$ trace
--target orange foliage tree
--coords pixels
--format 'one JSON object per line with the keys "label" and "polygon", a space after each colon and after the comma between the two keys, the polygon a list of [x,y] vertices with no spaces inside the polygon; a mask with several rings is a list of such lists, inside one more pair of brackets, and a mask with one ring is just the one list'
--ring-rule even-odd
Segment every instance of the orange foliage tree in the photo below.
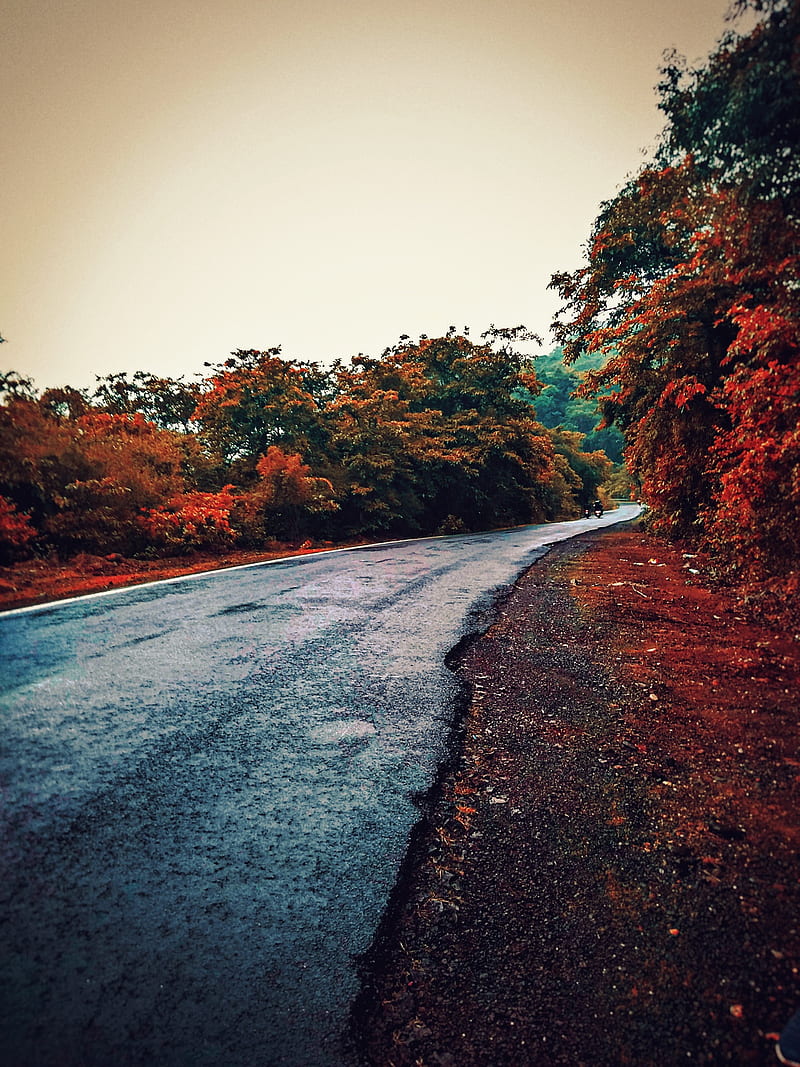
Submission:
{"label": "orange foliage tree", "polygon": [[68,426],[75,435],[86,470],[83,476],[71,479],[53,497],[55,509],[45,520],[44,529],[60,548],[70,551],[136,551],[142,547],[137,519],[143,508],[154,507],[184,489],[181,468],[182,454],[173,433],[160,430],[141,415],[114,415],[92,412],[72,421]]}
{"label": "orange foliage tree", "polygon": [[193,418],[200,424],[202,436],[213,452],[219,453],[228,464],[236,462],[243,471],[253,475],[256,461],[274,445],[287,452],[298,451],[314,463],[324,455],[327,436],[322,410],[329,391],[327,374],[314,364],[297,362],[280,357],[280,347],[265,351],[238,350],[220,364],[211,368],[211,374],[202,384]]}
{"label": "orange foliage tree", "polygon": [[559,517],[568,501],[548,432],[536,421],[532,401],[540,385],[514,345],[531,337],[522,327],[509,331],[489,331],[482,345],[452,331],[442,338],[421,338],[416,344],[406,338],[379,359],[357,357],[349,368],[339,367],[339,395],[331,404],[334,443],[344,474],[343,513],[361,528],[395,530],[475,529]]}
{"label": "orange foliage tree", "polygon": [[182,467],[185,455],[179,435],[159,429],[141,415],[110,415],[78,402],[76,391],[48,390],[39,398],[13,390],[0,407],[0,493],[21,512],[26,514],[42,548],[52,547],[61,552],[135,552],[144,547],[145,539],[137,520],[143,508],[156,507],[185,489]]}
{"label": "orange foliage tree", "polygon": [[0,495],[0,562],[5,563],[12,562],[17,556],[20,549],[36,538],[37,532],[27,515],[19,513],[15,505],[4,497]]}
{"label": "orange foliage tree", "polygon": [[326,478],[315,475],[299,454],[288,454],[273,444],[257,462],[256,469],[258,480],[240,495],[234,521],[240,537],[246,544],[260,544],[266,539],[299,540],[317,531],[316,517],[338,510],[332,483]]}
{"label": "orange foliage tree", "polygon": [[237,501],[232,492],[233,486],[226,486],[218,492],[204,492],[198,491],[179,493],[160,506],[142,508],[136,518],[136,526],[145,536],[147,554],[168,556],[181,554],[197,549],[211,550],[229,547],[236,542],[236,532],[231,524],[231,514],[237,506]]}
{"label": "orange foliage tree", "polygon": [[56,498],[70,482],[91,477],[93,473],[91,465],[83,455],[79,436],[70,421],[56,416],[37,400],[34,395],[12,390],[0,407],[0,491],[19,511],[28,514],[32,525],[43,534],[45,521],[57,510]]}
{"label": "orange foliage tree", "polygon": [[553,276],[564,303],[554,328],[570,362],[586,351],[605,351],[609,359],[599,371],[588,373],[584,391],[599,398],[606,420],[622,427],[627,439],[627,459],[652,507],[654,526],[673,536],[695,538],[711,552],[721,574],[744,583],[778,583],[787,593],[796,587],[800,556],[796,516],[800,507],[799,452],[800,362],[798,287],[800,283],[800,77],[794,57],[799,47],[800,2],[760,4],[770,10],[757,27],[741,39],[729,34],[706,66],[690,72],[674,59],[663,72],[662,105],[670,120],[658,156],[603,209],[595,225],[586,265],[574,273]]}
{"label": "orange foliage tree", "polygon": [[195,388],[140,372],[103,377],[92,395],[65,387],[37,395],[31,383],[12,374],[0,378],[5,400],[0,406],[0,493],[6,499],[1,522],[7,548],[22,551],[26,544],[43,551],[163,555],[283,540],[477,529],[577,515],[579,499],[602,478],[602,463],[581,451],[579,436],[547,430],[536,419],[532,401],[540,387],[528,361],[514,347],[532,337],[520,326],[512,330],[489,330],[478,345],[452,330],[442,338],[402,339],[379,358],[359,357],[326,369],[281,358],[279,349],[236,351]]}

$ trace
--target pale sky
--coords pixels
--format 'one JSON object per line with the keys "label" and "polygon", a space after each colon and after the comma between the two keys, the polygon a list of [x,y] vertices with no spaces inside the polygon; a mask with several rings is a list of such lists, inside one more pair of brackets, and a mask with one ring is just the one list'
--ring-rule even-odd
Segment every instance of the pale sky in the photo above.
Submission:
{"label": "pale sky", "polygon": [[2,141],[0,226],[0,366],[33,377],[38,386],[92,386],[95,376],[125,370],[191,377],[235,349],[283,346],[284,356],[323,361],[382,351],[404,333],[438,335],[452,325],[480,334],[487,326],[524,324],[548,337],[556,296],[545,288],[552,271],[575,268],[599,207],[639,165],[663,125],[654,90],[663,51],[673,46],[692,59],[704,59],[724,30],[726,0],[257,0],[3,0],[0,75]]}

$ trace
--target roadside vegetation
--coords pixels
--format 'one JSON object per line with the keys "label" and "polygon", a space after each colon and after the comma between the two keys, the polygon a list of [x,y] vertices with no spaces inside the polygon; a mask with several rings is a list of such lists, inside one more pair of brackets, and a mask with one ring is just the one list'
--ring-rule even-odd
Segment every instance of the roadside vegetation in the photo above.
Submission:
{"label": "roadside vegetation", "polygon": [[101,377],[92,393],[66,387],[38,392],[31,382],[9,373],[2,380],[4,395],[0,416],[0,548],[5,562],[32,555],[118,554],[143,558],[168,557],[192,552],[266,547],[272,542],[341,541],[367,537],[455,532],[574,517],[602,490],[613,469],[604,451],[583,449],[584,433],[564,426],[549,429],[536,418],[535,402],[544,385],[515,347],[532,337],[522,327],[490,331],[477,344],[453,330],[440,338],[404,339],[377,358],[362,356],[329,367],[282,358],[280,349],[237,351],[192,384],[141,372]]}
{"label": "roadside vegetation", "polygon": [[679,56],[667,56],[659,86],[660,106],[668,120],[654,157],[601,210],[587,246],[587,262],[576,271],[554,275],[552,282],[564,301],[554,329],[568,365],[576,366],[588,354],[599,358],[599,367],[586,373],[579,395],[599,400],[606,425],[619,427],[625,438],[627,463],[651,509],[652,528],[673,538],[689,540],[708,552],[715,576],[739,587],[768,613],[791,610],[797,623],[800,576],[800,191],[800,3],[796,0],[737,0],[734,15],[753,9],[760,15],[755,29],[741,35],[729,31],[707,64],[691,69]]}

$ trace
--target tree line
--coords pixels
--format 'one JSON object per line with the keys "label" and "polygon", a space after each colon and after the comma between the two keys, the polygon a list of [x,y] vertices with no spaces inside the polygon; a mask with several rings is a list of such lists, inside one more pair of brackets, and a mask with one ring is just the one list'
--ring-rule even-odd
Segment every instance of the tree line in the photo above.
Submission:
{"label": "tree line", "polygon": [[362,355],[329,367],[283,358],[280,349],[236,351],[193,383],[140,372],[99,377],[92,391],[50,387],[40,393],[31,382],[11,373],[0,378],[0,548],[6,561],[34,552],[169,556],[197,550],[263,546],[268,541],[338,540],[464,531],[575,517],[601,490],[613,467],[602,450],[584,451],[582,433],[562,427],[547,428],[537,419],[534,404],[543,387],[528,360],[515,349],[533,336],[521,327],[489,331],[476,343],[454,329],[439,338],[402,339],[377,358]]}
{"label": "tree line", "polygon": [[527,331],[491,329],[478,344],[453,328],[438,338],[402,339],[382,354],[324,366],[284,359],[279,349],[235,352],[191,384],[139,372],[102,377],[91,395],[67,388],[42,392],[13,374],[0,377],[0,550],[7,558],[25,551],[171,553],[221,545],[260,545],[267,539],[340,539],[456,531],[572,517],[605,485],[625,484],[607,456],[624,459],[650,509],[653,529],[707,551],[714,575],[738,585],[765,610],[790,611],[800,626],[800,141],[800,0],[733,0],[732,19],[754,10],[758,20],[749,32],[728,31],[707,63],[692,68],[676,55],[666,56],[657,93],[667,121],[654,154],[599,211],[580,268],[551,278],[563,302],[553,327],[559,350],[533,362],[516,351]]}
{"label": "tree line", "polygon": [[677,55],[666,56],[658,92],[667,123],[653,157],[601,210],[587,244],[587,260],[579,270],[554,275],[552,282],[564,302],[554,327],[568,366],[591,354],[601,365],[586,373],[580,395],[599,401],[606,425],[619,427],[626,439],[626,460],[652,510],[653,526],[671,537],[687,539],[708,551],[716,575],[743,588],[754,603],[792,605],[799,623],[800,560],[800,153],[800,0],[738,0],[733,16],[755,8],[759,20],[749,33],[727,32],[707,63],[692,69]]}

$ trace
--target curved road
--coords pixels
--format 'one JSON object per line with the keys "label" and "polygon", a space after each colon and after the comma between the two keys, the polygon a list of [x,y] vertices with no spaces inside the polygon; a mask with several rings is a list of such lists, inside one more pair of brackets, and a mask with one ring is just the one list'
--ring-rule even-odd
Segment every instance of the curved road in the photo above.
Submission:
{"label": "curved road", "polygon": [[151,1067],[332,1067],[350,1062],[339,1038],[358,984],[353,957],[366,951],[388,898],[417,812],[413,797],[428,789],[445,752],[458,686],[443,664],[446,654],[465,633],[485,624],[491,600],[554,542],[639,513],[628,506],[597,519],[491,533],[395,543],[276,561],[0,615],[0,779],[2,810],[0,1049],[13,1067]]}

